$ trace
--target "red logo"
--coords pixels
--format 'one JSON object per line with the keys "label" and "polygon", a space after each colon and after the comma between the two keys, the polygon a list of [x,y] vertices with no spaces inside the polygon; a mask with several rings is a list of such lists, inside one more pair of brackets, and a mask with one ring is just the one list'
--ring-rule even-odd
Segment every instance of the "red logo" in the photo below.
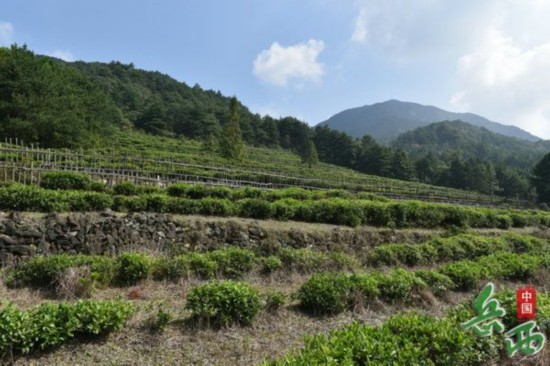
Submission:
{"label": "red logo", "polygon": [[536,315],[536,289],[531,286],[527,286],[527,287],[516,289],[517,303],[517,321],[527,320],[531,320],[535,319]]}

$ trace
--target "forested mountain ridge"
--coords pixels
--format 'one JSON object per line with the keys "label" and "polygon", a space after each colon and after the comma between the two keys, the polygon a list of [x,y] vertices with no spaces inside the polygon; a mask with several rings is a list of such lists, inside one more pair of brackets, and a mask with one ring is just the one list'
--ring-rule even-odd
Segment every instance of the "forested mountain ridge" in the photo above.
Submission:
{"label": "forested mountain ridge", "polygon": [[414,157],[419,157],[431,153],[442,156],[459,152],[465,159],[475,158],[489,161],[494,164],[525,169],[529,169],[546,154],[550,151],[550,141],[542,141],[533,142],[492,132],[483,127],[478,127],[462,121],[443,121],[403,133],[390,144],[395,148],[402,149]]}
{"label": "forested mountain ridge", "polygon": [[334,115],[318,125],[325,125],[337,130],[342,131],[359,138],[365,135],[369,135],[381,142],[388,142],[396,138],[402,133],[437,122],[449,120],[460,120],[476,126],[483,127],[493,132],[534,142],[541,139],[515,126],[509,126],[490,121],[483,117],[470,113],[459,113],[449,112],[436,107],[395,100],[390,100],[385,102],[348,109]]}

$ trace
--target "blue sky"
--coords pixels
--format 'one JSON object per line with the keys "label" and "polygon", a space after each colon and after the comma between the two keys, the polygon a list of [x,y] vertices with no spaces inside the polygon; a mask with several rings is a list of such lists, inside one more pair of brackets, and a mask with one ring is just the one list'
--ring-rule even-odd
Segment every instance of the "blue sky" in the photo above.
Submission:
{"label": "blue sky", "polygon": [[227,95],[235,95],[253,111],[263,114],[295,116],[311,124],[315,124],[344,109],[394,99],[417,102],[455,111],[469,111],[503,123],[517,125],[541,137],[550,138],[550,25],[546,18],[550,13],[550,0],[464,0],[460,2],[449,0],[170,0],[103,0],[85,1],[63,0],[2,0],[0,11],[0,44],[25,43],[37,53],[52,55],[69,60],[133,62],[139,68],[160,71],[190,85],[199,84],[204,88],[218,90]]}

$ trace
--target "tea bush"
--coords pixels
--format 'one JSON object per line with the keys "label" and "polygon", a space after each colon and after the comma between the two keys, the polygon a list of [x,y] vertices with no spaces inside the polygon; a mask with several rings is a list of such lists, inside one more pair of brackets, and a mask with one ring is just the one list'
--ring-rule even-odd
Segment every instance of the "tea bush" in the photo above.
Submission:
{"label": "tea bush", "polygon": [[228,280],[224,281],[214,281],[194,288],[188,293],[186,308],[190,310],[193,316],[205,322],[208,326],[223,327],[235,324],[249,325],[259,311],[261,304],[261,300],[258,291],[249,285],[245,283]]}
{"label": "tea bush", "polygon": [[132,183],[128,181],[127,181],[116,184],[113,188],[113,193],[117,195],[130,196],[136,195],[140,192],[139,191],[138,187]]}
{"label": "tea bush", "polygon": [[130,303],[119,301],[101,301],[81,300],[73,304],[44,304],[34,309],[27,311],[20,310],[11,303],[0,309],[0,360],[6,355],[16,353],[27,354],[35,350],[43,350],[60,345],[77,336],[88,335],[98,335],[120,330],[135,310]]}
{"label": "tea bush", "polygon": [[51,256],[38,256],[22,262],[8,276],[8,284],[13,285],[36,286],[56,286],[57,279],[60,278],[67,269],[72,268],[85,266],[90,268],[92,278],[96,281],[106,284],[112,280],[113,274],[113,269],[112,260],[107,257],[100,256],[59,254]]}
{"label": "tea bush", "polygon": [[307,337],[305,346],[297,353],[275,361],[265,361],[262,366],[320,365],[328,363],[338,365],[481,365],[498,355],[500,343],[491,337],[480,338],[461,330],[456,322],[448,318],[438,319],[425,315],[413,313],[407,313],[394,316],[381,326],[375,327],[355,322],[348,325],[341,329],[329,333]]}
{"label": "tea bush", "polygon": [[40,186],[47,189],[58,190],[87,190],[90,188],[91,180],[88,175],[80,173],[65,171],[59,171],[57,172],[47,172],[42,174],[40,181]]}
{"label": "tea bush", "polygon": [[122,285],[134,285],[148,277],[152,262],[150,257],[141,253],[123,253],[116,258],[114,263],[115,277],[116,282]]}
{"label": "tea bush", "polygon": [[378,286],[380,293],[380,298],[389,302],[405,302],[405,303],[413,301],[418,291],[427,287],[425,282],[414,274],[403,269],[395,269],[388,274],[377,273],[374,278],[378,284]]}
{"label": "tea bush", "polygon": [[453,282],[450,277],[435,271],[421,270],[415,272],[416,276],[421,279],[429,286],[431,290],[434,294],[439,296],[455,287]]}
{"label": "tea bush", "polygon": [[250,250],[232,247],[222,249],[216,250],[206,254],[208,258],[215,262],[217,265],[217,269],[221,276],[232,278],[241,277],[242,275],[251,271],[256,263],[256,254]]}
{"label": "tea bush", "polygon": [[440,268],[439,272],[449,277],[454,284],[453,289],[467,291],[475,288],[480,280],[486,277],[487,272],[485,268],[477,263],[469,260],[455,262],[449,263]]}
{"label": "tea bush", "polygon": [[320,273],[312,276],[300,287],[297,293],[297,297],[300,302],[300,307],[307,312],[316,315],[328,315],[340,313],[348,308],[352,300],[353,288],[353,283],[349,276],[344,274],[328,273]]}

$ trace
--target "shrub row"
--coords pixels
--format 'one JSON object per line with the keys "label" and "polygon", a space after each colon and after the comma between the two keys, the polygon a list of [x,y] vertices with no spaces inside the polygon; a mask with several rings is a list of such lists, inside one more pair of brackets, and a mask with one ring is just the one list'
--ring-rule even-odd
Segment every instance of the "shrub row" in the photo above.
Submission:
{"label": "shrub row", "polygon": [[419,290],[427,287],[426,283],[413,273],[400,269],[396,269],[388,274],[376,273],[358,273],[351,275],[340,273],[322,273],[313,275],[297,291],[296,296],[300,303],[302,310],[315,315],[327,315],[339,313],[347,309],[369,303],[378,298],[391,302],[403,301],[410,302],[414,300]]}
{"label": "shrub row", "polygon": [[441,262],[471,259],[497,252],[504,251],[517,253],[550,252],[548,242],[538,238],[526,235],[508,234],[497,237],[487,237],[476,235],[467,234],[444,238],[437,238],[421,244],[388,244],[378,246],[372,249],[368,256],[367,262],[374,265],[385,265],[389,266],[403,264],[408,266],[425,265]]}
{"label": "shrub row", "polygon": [[466,260],[454,262],[445,265],[438,270],[410,272],[403,269],[395,269],[386,274],[379,272],[347,274],[341,273],[322,273],[313,275],[300,287],[296,295],[303,310],[316,315],[335,314],[358,305],[371,302],[376,298],[389,302],[398,302],[410,303],[420,298],[420,290],[429,287],[433,293],[438,295],[448,290],[470,290],[475,288],[481,280],[493,280],[500,279],[520,281],[529,279],[542,268],[550,268],[550,257],[547,253],[541,255],[508,253],[504,252],[482,257],[476,261]]}
{"label": "shrub row", "polygon": [[84,191],[61,191],[44,189],[34,186],[29,186],[17,184],[11,184],[0,189],[0,209],[5,210],[28,211],[50,212],[53,211],[99,211],[113,206],[113,198],[109,195],[105,193]]}
{"label": "shrub row", "polygon": [[453,289],[466,291],[475,288],[481,280],[488,279],[493,279],[516,280],[516,281],[529,279],[538,271],[543,268],[549,268],[549,255],[521,254],[501,252],[492,255],[481,257],[475,260],[466,260],[448,263],[442,266],[439,270],[440,273],[449,277],[453,282]]}
{"label": "shrub row", "polygon": [[[141,211],[164,212],[189,215],[195,214],[221,216],[235,216],[264,219],[291,220],[353,226],[361,224],[377,226],[402,227],[481,227],[506,229],[514,225],[519,226],[550,225],[550,215],[541,212],[477,208],[411,201],[393,202],[379,202],[370,200],[334,198],[299,200],[282,194],[285,198],[272,201],[264,197],[239,199],[235,201],[218,197],[224,195],[202,197],[199,193],[190,198],[174,197],[160,193],[143,193],[139,195],[119,195],[112,197],[106,193],[77,191],[56,191],[14,184],[0,188],[0,209],[4,209],[36,211],[99,210],[110,207],[118,211]],[[202,186],[192,186],[204,189],[222,189]]]}
{"label": "shrub row", "polygon": [[62,254],[44,257],[34,257],[20,264],[6,275],[6,284],[14,286],[47,286],[56,287],[59,280],[69,268],[86,267],[90,268],[91,280],[99,284],[133,285],[151,276],[156,280],[190,278],[211,279],[216,277],[237,278],[256,269],[267,275],[277,270],[296,271],[303,273],[308,273],[326,270],[350,270],[359,266],[354,258],[342,253],[323,253],[305,249],[283,249],[276,255],[261,257],[249,250],[235,247],[226,248],[203,253],[193,252],[173,257],[154,257],[141,253],[125,253],[113,258],[99,256]]}
{"label": "shrub row", "polygon": [[[446,316],[440,319],[412,312],[393,316],[381,326],[375,327],[355,322],[331,333],[307,337],[305,345],[299,352],[285,356],[279,360],[264,361],[261,366],[319,365],[323,364],[346,365],[481,365],[495,362],[502,353],[503,342],[501,336],[489,337],[479,337],[470,331],[463,331],[459,325],[475,316],[470,303],[455,308]],[[550,295],[538,293],[537,323],[546,334],[550,335]],[[508,311],[503,320],[506,329],[510,329],[516,325],[515,314],[515,294],[510,290],[495,294]]]}
{"label": "shrub row", "polygon": [[74,304],[44,304],[35,309],[27,311],[21,310],[10,303],[0,309],[0,359],[14,353],[19,353],[27,354],[34,350],[42,350],[57,346],[77,336],[98,335],[120,330],[134,311],[133,306],[127,302],[115,301],[79,301]]}

